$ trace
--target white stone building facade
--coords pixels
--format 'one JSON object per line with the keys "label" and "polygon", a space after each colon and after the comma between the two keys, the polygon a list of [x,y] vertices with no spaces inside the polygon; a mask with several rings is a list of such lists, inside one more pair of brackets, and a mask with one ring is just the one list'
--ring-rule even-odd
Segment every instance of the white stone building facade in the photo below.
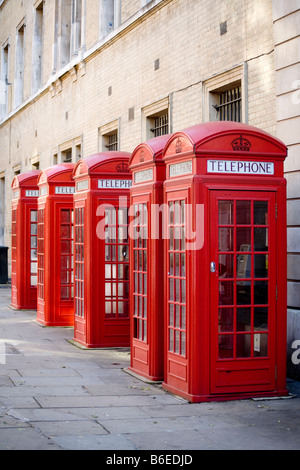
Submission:
{"label": "white stone building facade", "polygon": [[[139,144],[160,133],[175,132],[201,122],[223,119],[238,120],[258,127],[280,138],[290,148],[285,168],[288,185],[288,283],[289,351],[294,340],[300,339],[300,133],[300,0],[9,0],[0,0],[0,244],[10,247],[11,229],[11,183],[15,174],[37,168],[43,169],[63,161],[74,161],[104,149],[117,149],[130,152]],[[233,108],[220,106],[225,101],[234,103]],[[297,374],[300,369],[292,365],[293,373]]]}

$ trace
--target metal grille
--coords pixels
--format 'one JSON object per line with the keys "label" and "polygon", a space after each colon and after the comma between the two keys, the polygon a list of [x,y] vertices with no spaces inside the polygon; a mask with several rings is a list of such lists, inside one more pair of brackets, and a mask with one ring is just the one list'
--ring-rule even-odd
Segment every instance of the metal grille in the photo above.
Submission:
{"label": "metal grille", "polygon": [[72,151],[70,150],[71,151],[66,151],[64,155],[63,156],[63,162],[65,163],[72,162]]}
{"label": "metal grille", "polygon": [[117,132],[108,136],[107,137],[107,144],[104,146],[106,147],[108,151],[117,151],[118,149],[118,134]]}
{"label": "metal grille", "polygon": [[160,116],[155,117],[154,120],[154,127],[150,129],[154,133],[154,137],[158,137],[159,136],[168,134],[168,113],[167,113]]}
{"label": "metal grille", "polygon": [[219,114],[219,121],[232,121],[241,122],[241,87],[235,87],[219,94],[219,104],[214,106]]}

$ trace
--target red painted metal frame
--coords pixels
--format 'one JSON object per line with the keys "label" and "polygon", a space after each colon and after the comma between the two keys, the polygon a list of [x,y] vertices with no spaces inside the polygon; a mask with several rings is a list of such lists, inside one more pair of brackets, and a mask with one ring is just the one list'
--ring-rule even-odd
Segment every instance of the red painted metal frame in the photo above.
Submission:
{"label": "red painted metal frame", "polygon": [[[191,204],[190,224],[195,232],[196,214],[196,204],[203,205],[204,210],[202,227],[198,231],[203,232],[203,246],[195,250],[186,250],[186,350],[183,356],[170,351],[169,340],[169,314],[168,310],[169,296],[168,274],[169,266],[168,256],[169,240],[165,240],[165,374],[163,388],[193,402],[240,399],[256,396],[274,396],[287,395],[286,384],[286,313],[287,309],[286,232],[286,181],[283,176],[283,164],[287,154],[287,148],[282,142],[268,134],[252,126],[230,122],[211,122],[196,126],[174,134],[164,148],[163,159],[166,165],[166,181],[164,185],[164,199],[166,203],[184,198],[187,204]],[[259,381],[259,359],[243,361],[240,372],[237,372],[236,386],[231,382],[229,387],[220,387],[217,391],[213,384],[217,366],[222,369],[222,365],[213,360],[217,346],[216,331],[216,300],[219,291],[212,287],[217,285],[215,277],[218,272],[218,261],[215,257],[218,236],[216,223],[214,195],[216,191],[225,199],[238,192],[243,199],[254,199],[259,195],[276,202],[277,219],[272,213],[274,229],[271,235],[274,252],[272,279],[276,279],[276,288],[270,293],[272,309],[271,333],[274,343],[268,368],[273,386],[255,386],[255,382]],[[270,175],[209,173],[207,163],[210,159],[225,161],[260,162],[270,162],[274,164],[274,174]],[[231,369],[224,365],[224,373],[231,374],[231,370],[238,369],[237,360],[232,363]],[[188,161],[192,163],[175,167],[170,175],[170,166]],[[216,273],[210,273],[210,264],[213,260],[216,264]],[[274,208],[274,203],[270,202],[270,208]],[[266,362],[262,357],[261,364]]]}
{"label": "red painted metal frame", "polygon": [[[11,307],[15,309],[31,309],[35,310],[37,307],[37,287],[31,283],[31,269],[32,265],[36,266],[35,261],[35,255],[31,249],[31,226],[35,225],[35,222],[31,223],[31,214],[37,210],[37,197],[38,190],[37,181],[41,171],[35,170],[15,176],[12,183],[12,251],[11,255],[12,261],[11,290]],[[31,260],[31,253],[33,253],[33,257]],[[32,280],[36,277],[32,275]]]}
{"label": "red painted metal frame", "polygon": [[[76,191],[74,197],[75,223],[75,308],[74,341],[85,348],[124,347],[130,346],[129,289],[129,281],[128,276],[125,272],[129,264],[120,262],[113,263],[113,256],[109,261],[105,259],[107,251],[122,247],[118,241],[115,247],[100,236],[105,223],[105,210],[115,211],[117,218],[120,214],[119,208],[128,209],[131,182],[132,178],[128,168],[130,154],[125,152],[104,152],[92,155],[78,162],[73,174]],[[115,275],[113,269],[121,269],[126,278],[117,276],[115,284],[112,279]],[[123,291],[122,304],[124,311],[128,308],[128,314],[121,315],[119,288]],[[108,303],[112,309],[119,300],[117,313],[107,314],[109,308]],[[119,185],[118,180],[127,182],[123,188],[113,187]],[[111,277],[106,278],[105,269],[111,269]],[[109,297],[108,292],[117,289],[118,293]],[[98,182],[104,180],[103,187],[107,184],[110,188],[100,187]],[[128,290],[128,298],[125,298],[126,287]],[[118,232],[118,226],[112,228]],[[129,227],[121,226],[125,230]],[[127,242],[122,244],[127,247]]]}
{"label": "red painted metal frame", "polygon": [[[147,231],[147,237],[142,248],[138,248],[141,244],[136,241],[132,232],[130,238],[130,288],[131,346],[131,364],[129,370],[151,381],[162,381],[164,377],[164,365],[163,304],[162,300],[164,295],[163,276],[164,269],[163,262],[163,239],[161,231],[161,223],[152,209],[161,207],[163,200],[163,183],[165,179],[165,165],[161,158],[163,149],[170,136],[166,135],[152,139],[145,143],[141,144],[133,151],[130,161],[130,169],[133,175],[133,185],[130,192],[130,199],[131,215],[130,224],[132,228],[136,220],[140,219],[141,214],[134,215],[133,208],[145,207],[147,211],[147,217],[143,224]],[[137,286],[137,279],[142,276],[147,279],[142,297],[141,294],[141,286]],[[138,263],[140,251],[146,256],[141,266],[143,273],[138,272]],[[143,300],[143,309],[139,311],[141,304],[139,300]],[[142,333],[137,329],[143,324]]]}
{"label": "red painted metal frame", "polygon": [[[64,266],[62,261],[66,255],[64,245],[68,245],[68,254],[69,266],[68,275],[72,277],[72,263],[73,249],[72,234],[66,240],[64,234],[67,230],[72,233],[73,195],[74,189],[74,182],[72,176],[75,164],[71,163],[62,163],[48,168],[41,173],[38,182],[40,193],[38,200],[38,271],[37,322],[45,326],[74,326],[74,300],[72,294],[72,281],[68,281],[69,294],[66,299],[62,292],[66,288],[63,279]],[[69,222],[65,223],[62,218],[63,210],[69,213]]]}

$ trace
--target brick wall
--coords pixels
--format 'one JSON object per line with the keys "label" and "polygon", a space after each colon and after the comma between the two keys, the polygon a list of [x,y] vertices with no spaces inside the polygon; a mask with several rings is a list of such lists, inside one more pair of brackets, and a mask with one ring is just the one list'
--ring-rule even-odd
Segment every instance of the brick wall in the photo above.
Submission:
{"label": "brick wall", "polygon": [[[33,27],[33,1],[24,1],[21,9],[19,0],[6,0],[0,9],[0,45],[10,38],[10,82],[14,82],[14,65],[15,33],[18,23],[26,16],[26,33],[24,98],[25,104],[17,111],[12,108],[12,96],[14,84],[10,87],[10,113],[7,119],[0,120],[0,173],[5,171],[6,185],[6,209],[5,244],[10,247],[10,186],[13,176],[13,167],[20,163],[22,171],[31,170],[31,157],[39,157],[41,170],[53,164],[53,156],[63,144],[78,138],[82,139],[82,157],[98,151],[99,146],[98,129],[111,121],[118,121],[120,125],[120,149],[129,151],[146,138],[142,124],[142,109],[152,103],[168,98],[172,132],[202,122],[205,113],[204,82],[237,67],[247,71],[247,77],[242,76],[248,95],[246,121],[275,134],[276,123],[273,26],[271,0],[258,1],[254,0],[215,0],[213,9],[209,0],[154,0],[140,10],[141,1],[122,1],[122,24],[106,38],[99,40],[99,0],[86,1],[86,22],[85,51],[79,51],[71,64],[53,75],[54,34],[55,16],[53,0],[46,0],[44,6],[44,41],[43,84],[39,93],[32,97],[30,90],[31,73],[30,68]],[[220,24],[226,24],[227,32],[221,35]],[[134,119],[129,119],[129,108],[134,108]],[[159,67],[155,71],[154,62],[159,58]]]}

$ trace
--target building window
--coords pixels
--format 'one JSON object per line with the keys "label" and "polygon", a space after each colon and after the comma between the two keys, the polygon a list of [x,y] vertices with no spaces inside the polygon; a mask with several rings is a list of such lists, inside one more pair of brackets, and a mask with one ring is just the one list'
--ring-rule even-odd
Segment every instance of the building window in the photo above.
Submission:
{"label": "building window", "polygon": [[98,146],[100,152],[115,151],[119,151],[119,121],[118,119],[100,127],[98,131],[99,137],[99,142]]}
{"label": "building window", "polygon": [[43,26],[44,28],[43,19],[43,2],[42,0],[35,10],[35,20],[33,40],[33,50],[32,73],[32,93],[36,92],[42,85],[42,74],[43,52]]}
{"label": "building window", "polygon": [[8,92],[10,83],[8,78],[9,76],[9,44],[7,43],[2,49],[1,65],[1,69],[0,92],[0,119],[5,116],[8,112]]}
{"label": "building window", "polygon": [[72,5],[72,19],[71,42],[71,50],[72,54],[77,54],[81,46],[82,21],[82,0],[73,0]]}
{"label": "building window", "polygon": [[246,71],[247,64],[243,65],[215,76],[203,82],[202,95],[203,99],[202,104],[202,114],[203,122],[212,121],[226,121],[247,122],[247,69]]}
{"label": "building window", "polygon": [[169,117],[169,99],[165,98],[146,107],[142,108],[142,140],[148,140],[152,138],[168,134],[171,130],[171,123]]}
{"label": "building window", "polygon": [[72,55],[77,54],[81,47],[82,39],[82,17],[83,11],[82,4],[82,0],[63,0],[56,3],[55,22],[55,34],[54,57],[54,71],[58,66],[59,70],[70,62]]}
{"label": "building window", "polygon": [[40,169],[40,165],[39,156],[35,156],[37,157],[33,157],[30,159],[31,167],[32,165],[32,170],[38,170]]}
{"label": "building window", "polygon": [[82,136],[79,136],[60,145],[57,154],[54,150],[53,159],[54,164],[58,163],[62,163],[77,162],[81,158],[82,154]]}
{"label": "building window", "polygon": [[118,149],[118,133],[117,131],[113,133],[102,137],[105,139],[106,143],[105,142],[105,147],[107,151],[117,151]]}
{"label": "building window", "polygon": [[152,1],[153,0],[141,0],[141,6],[142,8]]}
{"label": "building window", "polygon": [[149,129],[153,133],[153,137],[157,137],[159,136],[168,134],[168,127],[169,129],[168,120],[168,112],[165,112],[165,113],[158,116],[150,117],[149,119],[153,122],[154,126]]}
{"label": "building window", "polygon": [[217,113],[217,120],[222,121],[232,121],[241,122],[241,104],[242,99],[241,94],[241,86],[239,84],[235,86],[224,91],[221,91],[217,93],[214,93],[215,97],[214,98],[218,101],[216,104],[212,104]]}
{"label": "building window", "polygon": [[25,24],[21,24],[23,25],[17,30],[16,37],[16,49],[15,72],[14,95],[14,106],[16,107],[20,105],[23,101],[24,74],[24,66],[25,44]]}
{"label": "building window", "polygon": [[68,149],[62,152],[62,163],[67,163],[72,162],[72,149]]}
{"label": "building window", "polygon": [[71,0],[65,0],[62,4],[62,2],[59,3],[58,20],[58,40],[59,48],[58,55],[59,53],[58,63],[59,69],[69,63],[70,59],[71,37],[71,21],[72,17],[71,10]]}
{"label": "building window", "polygon": [[76,162],[80,160],[81,158],[82,151],[81,150],[81,144],[77,144],[79,145],[75,145],[75,154]]}
{"label": "building window", "polygon": [[121,13],[121,0],[100,0],[99,11],[100,16],[99,21],[100,28],[99,35],[100,39],[102,39],[110,33],[114,29],[120,25]]}
{"label": "building window", "polygon": [[20,174],[21,172],[21,164],[19,164],[15,166],[14,165],[13,170],[14,176],[16,176]]}

